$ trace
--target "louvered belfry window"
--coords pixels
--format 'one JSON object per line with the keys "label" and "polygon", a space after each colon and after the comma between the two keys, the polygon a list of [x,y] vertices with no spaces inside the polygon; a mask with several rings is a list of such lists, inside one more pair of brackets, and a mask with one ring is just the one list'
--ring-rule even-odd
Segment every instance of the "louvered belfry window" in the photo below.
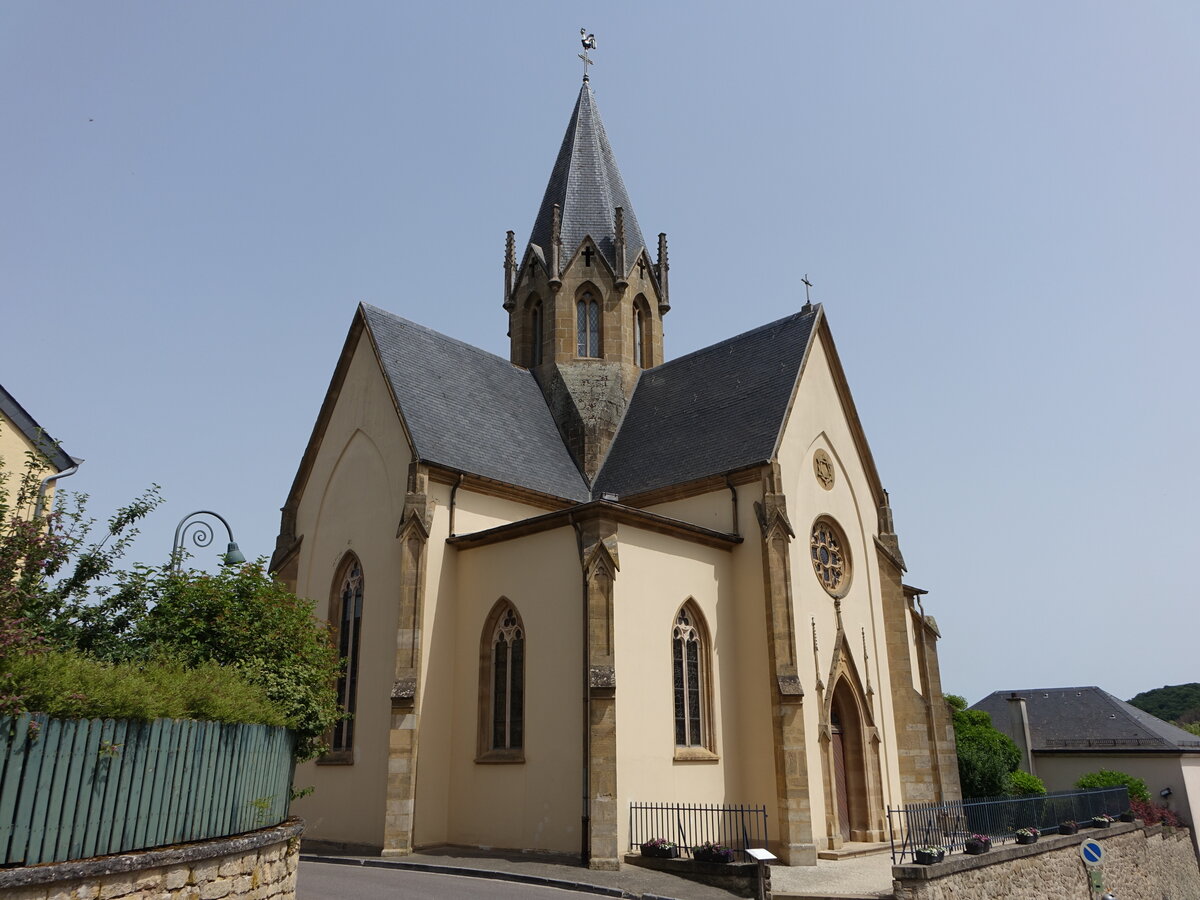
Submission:
{"label": "louvered belfry window", "polygon": [[531,343],[530,366],[534,367],[542,364],[543,316],[541,301],[535,301],[530,313],[530,339]]}
{"label": "louvered belfry window", "polygon": [[363,604],[363,589],[364,581],[361,566],[357,558],[351,557],[345,565],[336,598],[338,604],[337,625],[337,646],[342,665],[337,684],[337,695],[339,706],[348,715],[335,725],[331,742],[333,751],[344,751],[352,749],[354,736],[361,624]]}
{"label": "louvered belfry window", "polygon": [[577,303],[577,356],[596,358],[600,357],[600,320],[599,305],[590,292],[584,292]]}
{"label": "louvered belfry window", "polygon": [[523,747],[523,701],[525,644],[522,625],[514,609],[509,607],[502,616],[494,632],[492,644],[492,726],[491,749],[519,749]]}
{"label": "louvered belfry window", "polygon": [[703,710],[701,637],[688,608],[684,607],[679,613],[674,626],[672,644],[673,660],[675,745],[683,747],[704,746],[702,716]]}

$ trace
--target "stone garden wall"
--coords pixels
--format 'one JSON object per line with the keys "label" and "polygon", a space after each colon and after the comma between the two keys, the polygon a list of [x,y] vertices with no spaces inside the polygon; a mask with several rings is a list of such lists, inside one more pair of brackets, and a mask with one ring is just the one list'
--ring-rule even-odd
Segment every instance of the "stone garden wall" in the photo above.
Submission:
{"label": "stone garden wall", "polygon": [[302,821],[294,818],[278,826],[231,837],[198,842],[169,848],[75,861],[0,870],[0,896],[7,900],[294,900]]}
{"label": "stone garden wall", "polygon": [[1108,829],[1087,829],[1074,836],[1047,835],[1031,846],[1005,845],[978,856],[956,854],[932,866],[906,865],[893,867],[896,900],[1002,900],[1006,898],[1090,898],[1088,873],[1078,850],[1083,840],[1097,839],[1106,851],[1102,868],[1105,890],[1113,892],[1119,900],[1174,900],[1178,898],[1200,898],[1200,865],[1188,829],[1118,824]]}

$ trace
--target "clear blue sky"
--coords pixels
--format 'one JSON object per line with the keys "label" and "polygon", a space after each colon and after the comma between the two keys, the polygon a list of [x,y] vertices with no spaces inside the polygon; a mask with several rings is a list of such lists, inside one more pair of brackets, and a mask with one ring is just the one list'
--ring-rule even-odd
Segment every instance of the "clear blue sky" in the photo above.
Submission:
{"label": "clear blue sky", "polygon": [[796,311],[807,271],[826,310],[894,511],[905,557],[942,629],[943,685],[975,701],[991,690],[1095,683],[1124,698],[1151,686],[1200,680],[1197,659],[1197,265],[1200,260],[1200,6],[1193,2],[833,3],[572,3],[8,2],[0,8],[0,298],[0,380],[84,467],[63,486],[89,492],[100,515],[157,481],[169,500],[146,526],[130,560],[165,559],[178,518],[199,507],[224,513],[248,555],[270,554],[284,500],[358,301],[367,301],[497,353],[507,354],[501,273],[505,229],[526,240],[580,82],[578,27],[597,33],[593,86],[644,233],[670,235],[673,309],[665,324],[671,357]]}

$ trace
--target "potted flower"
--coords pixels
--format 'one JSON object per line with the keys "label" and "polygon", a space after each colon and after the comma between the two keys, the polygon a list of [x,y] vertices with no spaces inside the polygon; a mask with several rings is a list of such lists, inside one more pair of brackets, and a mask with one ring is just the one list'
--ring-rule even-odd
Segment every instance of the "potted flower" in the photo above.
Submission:
{"label": "potted flower", "polygon": [[964,849],[966,854],[977,855],[988,852],[991,848],[991,840],[990,836],[981,834],[973,834],[966,839]]}
{"label": "potted flower", "polygon": [[1130,823],[1134,822],[1136,817],[1132,809],[1128,809],[1120,814],[1120,821]]}
{"label": "potted flower", "polygon": [[942,862],[944,858],[945,852],[943,847],[935,845],[929,845],[921,847],[915,849],[914,854],[916,863],[922,865],[929,865]]}
{"label": "potted flower", "polygon": [[699,862],[729,863],[733,861],[735,850],[718,843],[706,842],[704,844],[692,848],[692,858]]}
{"label": "potted flower", "polygon": [[1091,821],[1092,826],[1098,828],[1109,828],[1114,819],[1111,815],[1101,813],[1103,814],[1094,815]]}
{"label": "potted flower", "polygon": [[640,845],[641,855],[645,857],[662,858],[678,858],[679,854],[679,849],[676,844],[663,838],[655,838],[644,842]]}
{"label": "potted flower", "polygon": [[1031,844],[1036,842],[1040,834],[1039,829],[1030,825],[1029,827],[1020,828],[1015,831],[1016,842],[1019,844]]}
{"label": "potted flower", "polygon": [[1078,823],[1072,819],[1068,819],[1062,821],[1059,825],[1059,834],[1068,835],[1072,835],[1078,833]]}

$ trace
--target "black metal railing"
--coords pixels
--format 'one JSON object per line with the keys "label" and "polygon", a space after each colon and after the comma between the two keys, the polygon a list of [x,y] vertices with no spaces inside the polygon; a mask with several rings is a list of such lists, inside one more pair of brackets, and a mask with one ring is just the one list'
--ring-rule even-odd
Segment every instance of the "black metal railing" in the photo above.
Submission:
{"label": "black metal railing", "polygon": [[630,850],[637,849],[642,843],[659,837],[678,845],[681,856],[691,856],[693,847],[709,842],[723,845],[736,851],[734,861],[750,861],[746,849],[767,847],[767,814],[765,806],[718,804],[630,803]]}
{"label": "black metal railing", "polygon": [[1128,790],[1124,786],[1084,791],[1058,792],[1026,797],[1005,797],[974,799],[960,802],[913,804],[888,810],[893,865],[912,858],[913,849],[924,846],[941,846],[948,852],[961,851],[967,838],[974,834],[988,835],[995,844],[1014,840],[1016,829],[1033,826],[1043,833],[1057,833],[1060,823],[1072,819],[1084,827],[1095,815],[1106,814],[1116,817],[1129,808]]}

